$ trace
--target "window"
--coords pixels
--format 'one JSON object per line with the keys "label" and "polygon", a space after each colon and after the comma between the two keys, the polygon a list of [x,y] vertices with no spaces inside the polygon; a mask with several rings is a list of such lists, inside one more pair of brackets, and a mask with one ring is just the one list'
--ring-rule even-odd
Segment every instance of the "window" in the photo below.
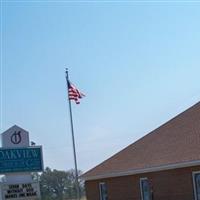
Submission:
{"label": "window", "polygon": [[149,178],[141,178],[140,181],[141,198],[143,200],[152,200],[152,196],[153,194],[151,188],[150,183],[148,179]]}
{"label": "window", "polygon": [[200,200],[200,172],[193,172],[193,182],[194,192],[195,200]]}
{"label": "window", "polygon": [[99,183],[100,196],[100,200],[108,200],[108,196],[107,187],[106,183],[102,182],[103,183]]}

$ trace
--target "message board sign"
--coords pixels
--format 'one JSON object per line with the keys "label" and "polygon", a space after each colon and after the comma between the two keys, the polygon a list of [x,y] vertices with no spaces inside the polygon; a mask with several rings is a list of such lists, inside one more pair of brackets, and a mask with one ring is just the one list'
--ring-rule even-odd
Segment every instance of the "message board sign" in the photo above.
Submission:
{"label": "message board sign", "polygon": [[40,146],[35,147],[23,148],[0,148],[0,174],[12,173],[21,172],[34,172],[43,171],[43,170],[42,150]]}
{"label": "message board sign", "polygon": [[40,194],[39,183],[35,182],[31,183],[27,183],[13,184],[6,184],[2,185],[2,199],[5,200],[39,200],[40,198]]}

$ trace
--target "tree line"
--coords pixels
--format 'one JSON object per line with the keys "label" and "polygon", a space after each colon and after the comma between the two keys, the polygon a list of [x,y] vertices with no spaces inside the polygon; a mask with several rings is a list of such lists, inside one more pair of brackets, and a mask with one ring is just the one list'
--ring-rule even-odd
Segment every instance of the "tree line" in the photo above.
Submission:
{"label": "tree line", "polygon": [[[36,173],[33,174],[33,179],[35,180],[39,180],[40,182],[41,199],[44,200],[71,200],[76,199],[76,191],[75,176],[75,172],[74,170],[62,171],[57,170],[53,170],[48,167],[40,174]],[[85,195],[83,182],[80,178],[79,181],[79,188],[81,196],[82,197]],[[81,175],[81,171],[79,170],[78,172],[80,176]]]}

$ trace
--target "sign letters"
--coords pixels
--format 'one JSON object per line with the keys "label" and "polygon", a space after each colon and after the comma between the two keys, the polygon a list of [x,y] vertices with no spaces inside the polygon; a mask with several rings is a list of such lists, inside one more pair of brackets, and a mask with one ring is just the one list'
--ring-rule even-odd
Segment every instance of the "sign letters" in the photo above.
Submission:
{"label": "sign letters", "polygon": [[27,183],[15,184],[6,184],[2,186],[2,188],[3,200],[9,200],[13,199],[22,200],[37,200],[40,196],[39,183],[35,182],[31,183]]}
{"label": "sign letters", "polygon": [[34,146],[36,147],[24,148],[12,148],[14,149],[8,148],[0,148],[0,174],[3,174],[13,172],[28,172],[41,171],[43,170],[42,155],[41,147],[38,147]]}

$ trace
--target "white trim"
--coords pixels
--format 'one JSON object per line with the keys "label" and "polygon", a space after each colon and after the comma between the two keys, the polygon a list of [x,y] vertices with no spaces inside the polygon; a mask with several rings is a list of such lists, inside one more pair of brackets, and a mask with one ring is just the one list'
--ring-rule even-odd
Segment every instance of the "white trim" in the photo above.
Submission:
{"label": "white trim", "polygon": [[196,183],[195,180],[195,176],[196,174],[200,174],[200,171],[194,171],[192,172],[193,184],[194,194],[195,200],[199,200],[197,198]]}
{"label": "white trim", "polygon": [[152,167],[141,169],[132,170],[119,172],[115,173],[111,173],[102,175],[92,176],[84,176],[83,174],[82,178],[86,181],[91,180],[95,180],[105,178],[117,177],[124,176],[139,174],[152,172],[168,170],[172,169],[188,167],[196,166],[200,165],[200,160],[194,160],[196,161],[192,161],[179,163],[164,165],[153,167]]}

